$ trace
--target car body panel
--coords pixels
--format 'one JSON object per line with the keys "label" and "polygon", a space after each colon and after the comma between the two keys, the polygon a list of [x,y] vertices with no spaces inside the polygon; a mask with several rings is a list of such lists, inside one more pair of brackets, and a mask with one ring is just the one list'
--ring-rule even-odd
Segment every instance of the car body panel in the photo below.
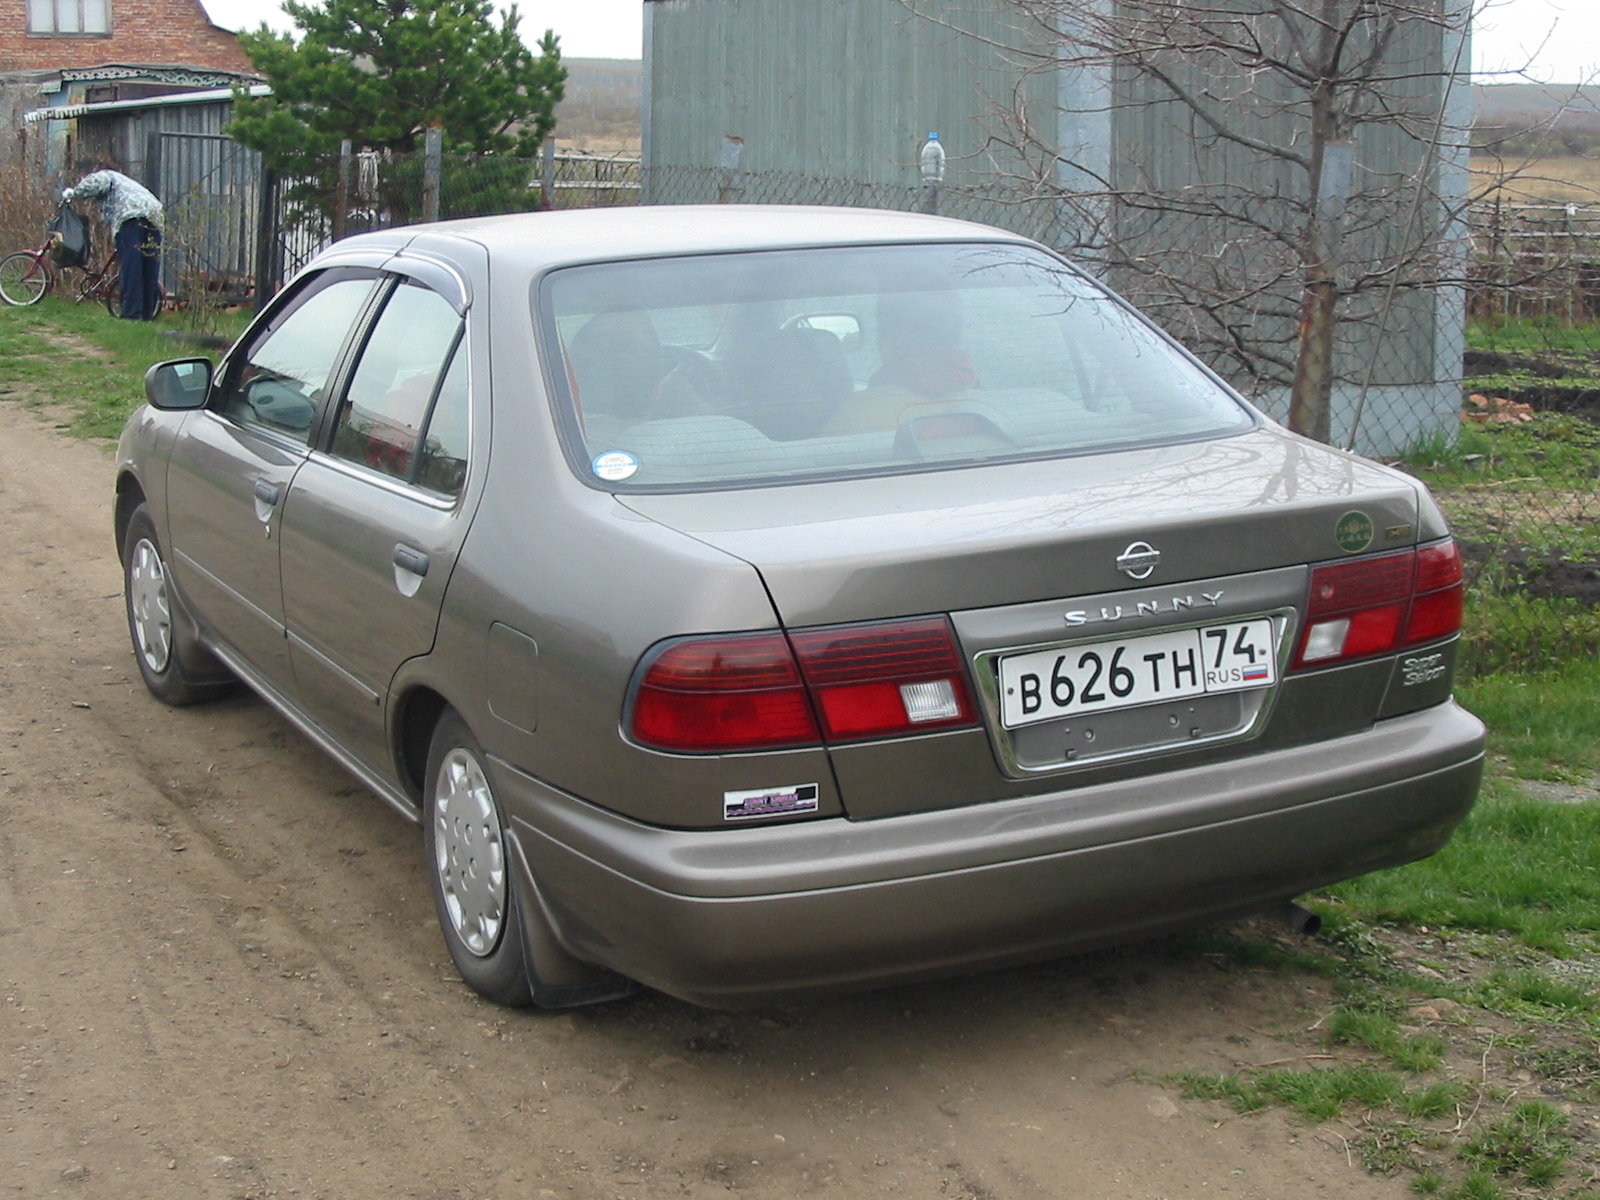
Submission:
{"label": "car body panel", "polygon": [[[186,414],[168,457],[167,512],[173,572],[191,608],[214,634],[236,647],[275,687],[293,692],[293,673],[286,642],[279,562],[282,501],[306,455],[304,448],[224,420],[207,410]],[[267,504],[256,491],[258,486],[272,491],[279,498]]]}

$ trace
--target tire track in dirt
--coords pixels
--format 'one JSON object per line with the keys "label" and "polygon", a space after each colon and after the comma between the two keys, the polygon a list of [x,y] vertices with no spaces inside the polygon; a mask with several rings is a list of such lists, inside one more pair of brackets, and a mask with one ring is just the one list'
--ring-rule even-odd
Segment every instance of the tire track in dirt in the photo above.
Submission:
{"label": "tire track in dirt", "polygon": [[911,1195],[981,1198],[1400,1197],[1401,1185],[1351,1169],[1344,1155],[1272,1112],[1246,1120],[1179,1103],[1133,1076],[1188,1067],[1215,1069],[1280,1057],[1283,1049],[1256,1031],[1308,1025],[1327,998],[1323,983],[1174,959],[1152,946],[873,995],[738,1014],[707,1013],[654,994],[570,1014],[504,1011],[482,1003],[455,979],[435,926],[416,829],[352,782],[265,706],[245,694],[202,709],[167,710],[145,695],[128,651],[109,527],[110,460],[103,448],[63,439],[14,406],[0,403],[0,524],[12,568],[0,574],[0,1138],[0,1194],[114,1197],[572,1197]]}

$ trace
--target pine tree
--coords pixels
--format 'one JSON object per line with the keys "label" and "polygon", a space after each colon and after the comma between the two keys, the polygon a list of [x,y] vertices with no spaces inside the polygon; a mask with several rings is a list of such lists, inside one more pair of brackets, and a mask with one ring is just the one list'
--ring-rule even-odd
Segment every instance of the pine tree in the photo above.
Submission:
{"label": "pine tree", "polygon": [[495,24],[489,0],[329,0],[315,5],[286,0],[283,6],[300,36],[279,35],[265,27],[238,35],[249,58],[273,89],[269,97],[236,96],[232,136],[241,143],[261,151],[271,167],[286,174],[311,175],[320,172],[345,138],[356,148],[406,153],[420,148],[425,129],[436,123],[442,128],[446,152],[531,156],[555,125],[554,106],[562,98],[566,76],[555,34],[547,30],[535,54],[524,44],[518,31],[520,17],[514,4]]}

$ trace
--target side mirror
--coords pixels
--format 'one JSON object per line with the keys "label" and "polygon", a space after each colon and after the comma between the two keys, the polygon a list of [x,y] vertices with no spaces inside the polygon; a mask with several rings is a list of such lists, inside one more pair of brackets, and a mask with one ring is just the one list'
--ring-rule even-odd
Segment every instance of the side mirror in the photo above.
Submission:
{"label": "side mirror", "polygon": [[213,364],[206,357],[166,361],[152,366],[145,375],[145,391],[151,407],[162,410],[190,410],[204,407],[213,377]]}

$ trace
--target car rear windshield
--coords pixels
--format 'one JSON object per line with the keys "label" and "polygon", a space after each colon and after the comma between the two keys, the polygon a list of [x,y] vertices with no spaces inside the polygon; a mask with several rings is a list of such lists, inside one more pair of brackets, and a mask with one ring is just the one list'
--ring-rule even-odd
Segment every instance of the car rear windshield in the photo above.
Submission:
{"label": "car rear windshield", "polygon": [[1214,437],[1251,427],[1255,419],[1227,391],[1114,298],[1055,258],[1030,247],[1004,244],[928,244],[711,255],[589,265],[551,272],[539,292],[547,349],[561,355],[562,368],[552,371],[578,468],[598,484],[625,490],[686,490],[946,467]]}

